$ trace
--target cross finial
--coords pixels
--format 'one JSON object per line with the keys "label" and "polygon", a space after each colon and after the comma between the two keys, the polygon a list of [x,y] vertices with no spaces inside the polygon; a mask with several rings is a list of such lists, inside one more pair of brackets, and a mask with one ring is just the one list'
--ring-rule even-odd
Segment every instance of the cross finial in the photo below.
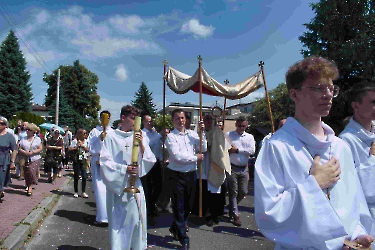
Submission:
{"label": "cross finial", "polygon": [[227,79],[223,82],[227,85],[229,84],[229,80]]}
{"label": "cross finial", "polygon": [[168,64],[167,60],[163,60],[163,64],[166,65]]}
{"label": "cross finial", "polygon": [[263,68],[264,64],[264,62],[263,61],[259,61],[261,62],[257,65],[261,68]]}

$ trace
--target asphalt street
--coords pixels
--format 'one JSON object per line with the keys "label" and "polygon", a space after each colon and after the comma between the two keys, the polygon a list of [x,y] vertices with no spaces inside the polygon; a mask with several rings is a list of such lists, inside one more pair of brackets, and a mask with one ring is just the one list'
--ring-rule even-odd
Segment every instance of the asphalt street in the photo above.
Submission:
{"label": "asphalt street", "polygon": [[[81,197],[77,198],[73,198],[73,179],[69,184],[57,192],[62,196],[49,216],[44,219],[39,229],[35,231],[34,235],[27,243],[24,247],[25,250],[49,250],[53,249],[64,250],[83,249],[81,250],[100,249],[105,250],[110,248],[107,226],[100,226],[94,225],[96,211],[93,191],[90,179],[87,183],[87,192],[90,196],[87,200]],[[253,195],[253,190],[252,183],[250,183],[249,193],[246,198],[240,204],[240,216],[242,223],[242,227],[236,227],[224,216],[218,226],[210,227],[206,226],[203,218],[195,217],[190,217],[189,224],[190,228],[189,235],[191,239],[190,249],[215,250],[240,249],[251,249],[268,250],[273,249],[274,244],[265,238],[259,231],[254,220]],[[156,225],[148,228],[148,243],[151,249],[176,249],[180,247],[180,244],[172,239],[168,229],[172,221],[172,213],[161,213]]]}

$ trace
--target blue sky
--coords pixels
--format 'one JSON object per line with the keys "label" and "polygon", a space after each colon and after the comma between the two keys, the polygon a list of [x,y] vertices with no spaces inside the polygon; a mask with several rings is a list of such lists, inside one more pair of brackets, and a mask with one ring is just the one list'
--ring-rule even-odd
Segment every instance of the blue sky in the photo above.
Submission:
{"label": "blue sky", "polygon": [[[70,65],[77,59],[91,71],[99,76],[98,93],[101,97],[101,108],[110,110],[116,119],[122,106],[129,103],[143,81],[153,94],[154,102],[158,108],[162,108],[163,92],[163,59],[167,60],[169,65],[191,76],[198,67],[197,56],[202,55],[202,65],[213,78],[223,83],[226,78],[232,84],[239,82],[259,70],[258,64],[261,60],[265,62],[264,68],[268,89],[272,89],[282,82],[288,66],[301,59],[300,51],[303,47],[297,38],[306,30],[302,23],[308,23],[315,15],[308,4],[317,0],[291,0],[287,1],[267,0],[212,0],[208,1],[198,0],[170,1],[166,0],[84,1],[58,1],[44,0],[34,1],[15,0],[11,1],[0,1],[0,38],[2,42],[11,29],[24,41],[29,49],[20,41],[21,48],[27,60],[27,67],[30,72],[34,102],[42,105],[48,85],[41,80],[44,72],[50,73],[60,65]],[[199,96],[193,92],[182,95],[178,95],[167,89],[167,104],[171,102],[199,102]],[[249,102],[265,95],[262,88],[242,100],[228,101],[228,105]],[[224,99],[203,95],[204,105],[212,105],[217,101],[222,104]]]}

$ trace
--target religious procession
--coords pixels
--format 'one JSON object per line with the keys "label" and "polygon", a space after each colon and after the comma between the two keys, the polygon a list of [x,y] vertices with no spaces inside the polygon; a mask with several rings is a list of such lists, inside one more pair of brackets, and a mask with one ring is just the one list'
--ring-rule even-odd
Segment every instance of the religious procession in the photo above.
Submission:
{"label": "religious procession", "polygon": [[[180,249],[190,249],[189,219],[193,214],[203,219],[208,227],[219,226],[223,216],[227,215],[234,226],[242,227],[238,206],[249,191],[249,179],[253,177],[255,219],[261,233],[274,243],[274,249],[375,249],[373,244],[375,233],[375,207],[373,202],[375,195],[375,173],[373,169],[375,152],[373,119],[374,121],[375,84],[365,80],[352,88],[349,101],[353,109],[353,116],[347,119],[344,130],[336,137],[332,128],[321,120],[330,113],[333,98],[339,96],[339,88],[332,83],[338,78],[338,69],[334,62],[321,57],[310,56],[290,66],[285,76],[290,98],[295,104],[294,116],[281,119],[276,132],[273,126],[272,111],[269,105],[272,131],[258,143],[254,140],[254,136],[246,132],[248,120],[241,116],[235,120],[235,130],[224,133],[226,115],[220,107],[213,107],[211,114],[202,115],[202,108],[197,132],[190,129],[190,119],[183,109],[174,109],[171,113],[174,129],[164,128],[160,133],[155,130],[152,117],[148,115],[140,117],[140,110],[134,106],[128,105],[121,107],[119,127],[112,129],[109,125],[111,115],[109,111],[101,111],[100,116],[101,124],[88,133],[83,129],[78,129],[74,137],[68,128],[63,129],[55,125],[45,137],[39,134],[39,126],[25,122],[16,128],[20,133],[10,134],[7,128],[8,122],[5,117],[0,117],[1,148],[3,162],[1,174],[1,197],[4,198],[4,189],[9,183],[10,169],[14,169],[18,177],[25,179],[27,196],[32,196],[33,185],[37,185],[44,139],[47,152],[44,162],[44,171],[48,176],[48,182],[54,183],[61,173],[61,168],[68,168],[71,160],[74,172],[74,197],[89,198],[86,192],[87,164],[92,174],[92,182],[96,205],[95,225],[108,225],[109,243],[112,250],[127,249],[142,250],[152,248],[147,241],[147,228],[156,224],[160,212],[172,209],[173,220],[169,227],[169,232],[174,240],[180,243]],[[198,56],[199,66],[194,75],[190,76],[164,64],[164,88],[168,87],[176,93],[181,94],[191,90],[198,93],[201,105],[204,94],[234,99],[242,97],[263,86],[268,97],[263,62],[259,63],[260,70],[245,80],[233,85],[223,85],[214,80],[203,68]],[[256,153],[256,144],[261,148],[252,167],[249,159]],[[77,186],[81,179],[81,196]]]}

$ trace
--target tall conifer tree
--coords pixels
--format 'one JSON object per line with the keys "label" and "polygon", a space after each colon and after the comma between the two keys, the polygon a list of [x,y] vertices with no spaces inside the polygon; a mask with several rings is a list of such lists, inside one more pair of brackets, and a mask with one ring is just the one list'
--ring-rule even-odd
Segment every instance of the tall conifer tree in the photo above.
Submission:
{"label": "tall conifer tree", "polygon": [[28,112],[30,109],[31,101],[33,97],[31,90],[31,86],[28,82],[30,78],[30,74],[26,69],[26,61],[22,53],[15,33],[11,30],[5,40],[2,42],[0,50],[0,115],[10,118],[18,112]]}
{"label": "tall conifer tree", "polygon": [[133,105],[141,110],[141,116],[148,115],[155,117],[156,113],[155,106],[157,106],[153,104],[152,92],[149,91],[145,83],[143,81],[138,91],[138,92],[135,93],[135,101],[132,101],[132,105]]}

